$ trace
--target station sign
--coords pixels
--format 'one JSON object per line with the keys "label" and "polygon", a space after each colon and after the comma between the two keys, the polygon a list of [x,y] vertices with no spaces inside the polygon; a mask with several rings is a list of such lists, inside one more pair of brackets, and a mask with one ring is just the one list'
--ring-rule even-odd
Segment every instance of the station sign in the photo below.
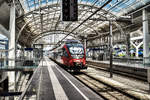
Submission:
{"label": "station sign", "polygon": [[25,51],[32,51],[34,49],[32,48],[25,48]]}
{"label": "station sign", "polygon": [[33,47],[39,49],[43,49],[43,44],[33,44]]}
{"label": "station sign", "polygon": [[77,1],[79,0],[62,0],[61,3],[61,17],[62,21],[77,21],[78,19],[78,5]]}

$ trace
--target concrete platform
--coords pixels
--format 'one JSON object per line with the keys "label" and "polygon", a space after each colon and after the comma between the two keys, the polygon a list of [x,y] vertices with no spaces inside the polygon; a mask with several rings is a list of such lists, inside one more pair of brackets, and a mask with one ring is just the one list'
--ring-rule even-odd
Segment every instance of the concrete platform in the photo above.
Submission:
{"label": "concrete platform", "polygon": [[[123,62],[121,62],[117,61],[119,62],[113,61],[113,65],[123,66],[126,67],[130,67],[137,68],[146,69],[150,67],[150,65],[146,65],[137,63]],[[93,60],[88,58],[85,60],[99,63],[108,64],[111,62],[107,61],[103,61]]]}
{"label": "concrete platform", "polygon": [[40,70],[41,68],[41,73],[42,73],[40,77],[39,88],[38,97],[37,95],[38,100],[103,100],[103,99],[87,87],[76,79],[63,69],[61,68],[53,62],[51,61],[47,58],[46,57],[42,64]]}
{"label": "concrete platform", "polygon": [[[148,67],[145,67],[139,64],[133,64],[127,63],[117,62],[113,62],[113,70],[118,71],[118,72],[121,71],[122,73],[122,71],[127,73],[131,73],[129,74],[135,73],[132,75],[137,75],[141,77],[140,79],[142,79],[146,81],[147,79],[147,69],[150,67],[146,66]],[[110,67],[109,62],[110,61],[100,61],[87,59],[87,64],[96,64],[96,66],[108,68]]]}

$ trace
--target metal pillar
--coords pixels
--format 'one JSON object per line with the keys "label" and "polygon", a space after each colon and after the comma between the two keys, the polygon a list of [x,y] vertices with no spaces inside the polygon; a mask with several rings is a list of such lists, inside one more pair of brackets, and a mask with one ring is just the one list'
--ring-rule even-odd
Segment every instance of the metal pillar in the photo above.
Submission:
{"label": "metal pillar", "polygon": [[[5,50],[8,50],[8,41],[6,39],[5,44],[6,42],[5,46]],[[4,62],[4,66],[7,66],[8,65],[8,61],[6,59]],[[5,57],[8,57],[8,51],[5,51]]]}
{"label": "metal pillar", "polygon": [[136,58],[140,57],[139,56],[138,52],[139,50],[140,49],[136,47]]}
{"label": "metal pillar", "polygon": [[112,54],[113,50],[112,46],[113,48],[112,39],[112,23],[113,22],[109,21],[110,32],[109,37],[109,49],[110,53],[109,51],[110,57],[109,61],[110,59],[110,78],[114,77],[113,76],[113,67],[112,69],[113,65],[113,57]]}
{"label": "metal pillar", "polygon": [[127,59],[129,57],[130,53],[130,34],[127,34],[126,41],[127,39],[127,45],[126,43],[127,47],[126,51],[127,53]]}
{"label": "metal pillar", "polygon": [[86,35],[84,39],[84,43],[85,53],[87,50],[86,51],[87,46],[87,37]]}
{"label": "metal pillar", "polygon": [[150,62],[149,58],[150,56],[149,50],[150,40],[150,35],[148,27],[148,13],[145,8],[144,10],[143,8],[143,55],[144,53],[143,58],[143,64],[149,64]]}
{"label": "metal pillar", "polygon": [[[9,67],[14,68],[15,66],[15,2],[13,1],[12,5],[11,3],[10,12],[10,24],[9,22],[10,27],[9,25],[10,32],[9,47],[9,51],[10,49],[8,57],[9,59]],[[14,86],[15,80],[15,72],[10,72],[8,73],[9,79],[9,89],[10,91],[14,91],[15,89],[15,84]]]}
{"label": "metal pillar", "polygon": [[84,39],[84,43],[85,53],[86,51],[86,45],[87,47],[86,39]]}

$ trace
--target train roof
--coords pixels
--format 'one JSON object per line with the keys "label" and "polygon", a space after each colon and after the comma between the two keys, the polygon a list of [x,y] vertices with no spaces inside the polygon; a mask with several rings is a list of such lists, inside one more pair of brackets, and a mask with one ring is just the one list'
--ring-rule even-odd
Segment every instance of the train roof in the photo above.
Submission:
{"label": "train roof", "polygon": [[62,49],[65,44],[67,45],[72,44],[82,44],[80,41],[72,39],[67,39],[69,40],[63,41],[63,42],[60,46],[55,49],[56,52],[61,49]]}
{"label": "train roof", "polygon": [[75,43],[80,43],[81,45],[81,42],[77,40],[71,39],[70,39],[65,42],[66,44]]}

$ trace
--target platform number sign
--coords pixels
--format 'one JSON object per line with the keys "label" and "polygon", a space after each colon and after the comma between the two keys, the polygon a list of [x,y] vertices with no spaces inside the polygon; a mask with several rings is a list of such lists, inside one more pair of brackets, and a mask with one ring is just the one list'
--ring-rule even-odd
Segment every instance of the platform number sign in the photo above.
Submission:
{"label": "platform number sign", "polygon": [[78,5],[77,0],[62,0],[62,4],[61,2],[62,6],[61,4],[62,8],[61,6],[61,11],[62,15],[61,13],[62,21],[77,21],[78,19]]}

